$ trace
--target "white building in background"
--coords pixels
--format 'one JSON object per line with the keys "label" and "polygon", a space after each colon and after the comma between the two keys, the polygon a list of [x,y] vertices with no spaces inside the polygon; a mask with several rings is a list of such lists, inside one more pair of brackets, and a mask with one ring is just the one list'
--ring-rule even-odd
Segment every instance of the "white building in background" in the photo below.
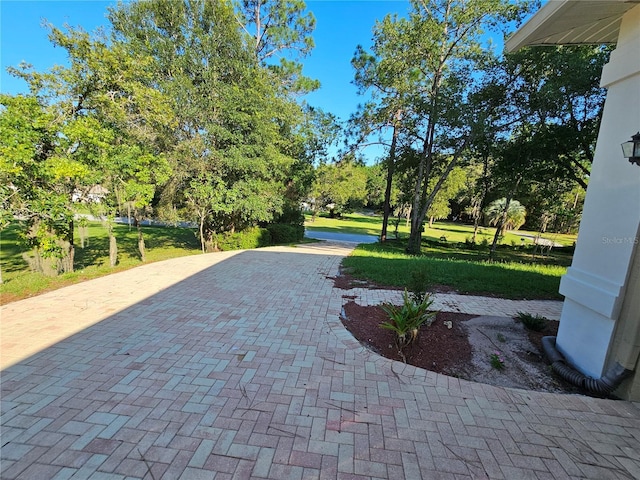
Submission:
{"label": "white building in background", "polygon": [[555,347],[575,370],[598,380],[617,364],[634,372],[616,390],[616,394],[626,399],[640,400],[640,271],[640,166],[631,163],[622,156],[621,144],[630,140],[631,136],[640,130],[640,0],[553,0],[548,2],[506,42],[507,51],[513,51],[525,46],[579,44],[617,44],[602,74],[600,85],[608,90],[593,163],[573,263],[561,281],[560,292],[566,297]]}
{"label": "white building in background", "polygon": [[83,190],[77,189],[73,192],[72,199],[73,202],[100,203],[106,196],[110,191],[100,185],[93,185],[87,190]]}

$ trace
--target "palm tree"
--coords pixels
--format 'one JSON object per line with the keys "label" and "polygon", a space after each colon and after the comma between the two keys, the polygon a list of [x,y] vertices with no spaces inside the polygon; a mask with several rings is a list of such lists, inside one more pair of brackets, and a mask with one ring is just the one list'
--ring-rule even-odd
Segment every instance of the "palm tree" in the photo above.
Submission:
{"label": "palm tree", "polygon": [[[503,235],[505,230],[516,230],[525,223],[526,211],[525,207],[516,200],[510,200],[507,213],[499,235]],[[485,218],[491,226],[499,225],[502,218],[505,212],[506,198],[503,197],[492,202],[488,205],[484,212]]]}

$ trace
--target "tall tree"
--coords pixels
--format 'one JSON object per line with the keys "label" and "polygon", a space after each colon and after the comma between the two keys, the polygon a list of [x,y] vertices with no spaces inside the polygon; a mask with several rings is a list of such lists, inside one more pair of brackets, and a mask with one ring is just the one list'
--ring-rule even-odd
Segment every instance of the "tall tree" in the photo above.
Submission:
{"label": "tall tree", "polygon": [[[93,155],[87,159],[94,174],[93,181],[103,183],[112,195],[99,205],[105,208],[109,217],[125,208],[133,217],[138,233],[138,246],[141,260],[145,260],[145,246],[141,221],[148,212],[157,189],[166,182],[170,174],[170,169],[164,156],[164,135],[174,124],[174,115],[167,97],[154,88],[151,73],[147,67],[153,62],[150,57],[130,51],[99,33],[92,36],[80,29],[69,28],[65,31],[51,26],[50,38],[55,45],[65,48],[68,54],[70,66],[42,78],[74,101],[72,112],[86,123],[86,136],[93,142]],[[111,250],[117,248],[113,230],[108,222]],[[116,260],[113,250],[110,256],[113,264]]]}
{"label": "tall tree", "polygon": [[465,170],[460,167],[455,167],[446,179],[437,193],[427,213],[429,220],[429,226],[431,229],[434,220],[446,218],[450,215],[451,211],[450,203],[464,187],[464,183],[466,176]]}
{"label": "tall tree", "polygon": [[500,0],[412,0],[408,17],[387,17],[377,25],[374,35],[374,62],[369,62],[361,55],[360,64],[366,67],[368,63],[382,66],[370,77],[384,80],[382,96],[389,105],[401,91],[402,107],[402,128],[419,159],[413,186],[411,217],[411,231],[406,251],[415,254],[420,252],[422,227],[427,213],[439,190],[469,144],[474,130],[473,126],[474,110],[468,103],[470,93],[481,79],[483,66],[491,52],[484,47],[482,37],[487,29],[495,29],[509,21],[517,19],[523,6]]}
{"label": "tall tree", "polygon": [[365,166],[356,162],[352,156],[347,156],[336,163],[325,163],[318,166],[312,190],[315,205],[314,210],[321,208],[328,208],[332,217],[343,212],[363,205],[367,197],[367,172]]}
{"label": "tall tree", "polygon": [[537,147],[534,153],[542,171],[543,165],[549,176],[570,178],[584,189],[586,188],[606,92],[599,84],[603,67],[610,55],[611,47],[595,46],[562,46],[553,48],[543,47],[530,47],[505,56],[501,66],[503,70],[500,78],[496,78],[496,83],[506,85],[507,103],[515,110],[514,115],[519,117],[518,125],[527,125],[528,134],[536,137]]}
{"label": "tall tree", "polygon": [[237,19],[243,30],[249,39],[249,47],[254,53],[257,59],[279,78],[281,85],[288,93],[303,94],[318,88],[320,83],[302,75],[302,65],[298,59],[307,56],[314,47],[312,33],[315,27],[315,18],[311,12],[306,12],[306,6],[304,0],[236,0]]}
{"label": "tall tree", "polygon": [[61,271],[72,271],[74,251],[73,244],[73,212],[71,208],[71,197],[73,190],[91,174],[81,156],[82,146],[76,143],[82,125],[57,116],[60,112],[49,108],[36,95],[0,96],[0,137],[0,177],[3,208],[7,208],[11,216],[16,215],[26,219],[26,238],[34,253],[32,267],[43,273],[55,275]]}
{"label": "tall tree", "polygon": [[[250,49],[231,4],[227,2],[155,0],[147,2],[122,4],[110,11],[115,40],[126,48],[153,57],[152,70],[156,87],[171,98],[178,125],[169,135],[168,157],[176,172],[161,194],[160,202],[166,211],[177,205],[193,212],[194,199],[203,197],[197,179],[205,179],[212,189],[224,188],[224,192],[213,196],[217,200],[208,205],[208,214],[203,226],[203,231],[209,239],[216,233],[240,229],[258,222],[268,222],[283,209],[292,181],[301,170],[298,159],[303,111],[283,90],[281,79],[264,67],[254,49]],[[276,40],[271,31],[263,40],[267,49]]]}
{"label": "tall tree", "polygon": [[[35,123],[44,115],[51,119],[36,128],[26,127],[43,135],[34,154],[34,164],[45,165],[40,187],[52,191],[46,199],[48,215],[32,215],[31,235],[37,254],[41,235],[56,236],[64,245],[64,252],[58,252],[62,261],[62,271],[73,270],[74,249],[74,216],[73,195],[98,182],[107,182],[113,174],[120,180],[112,186],[126,192],[124,200],[132,203],[136,209],[147,207],[153,196],[156,185],[166,179],[167,175],[162,158],[156,147],[157,139],[162,137],[160,129],[170,123],[170,110],[160,93],[145,83],[149,78],[146,69],[148,58],[137,56],[133,57],[130,52],[109,44],[105,36],[98,33],[93,37],[81,29],[68,28],[64,31],[49,25],[51,42],[67,51],[69,65],[55,67],[49,72],[36,72],[26,65],[10,69],[11,73],[26,80],[31,91],[30,105]],[[127,151],[127,169],[122,164],[113,169],[109,167],[113,157]],[[43,224],[43,218],[52,216],[50,212],[57,212],[58,219]],[[140,232],[140,256],[144,258],[144,243]],[[12,102],[14,106],[23,100],[16,98]],[[50,203],[56,198],[55,206]]]}
{"label": "tall tree", "polygon": [[[420,116],[418,140],[420,144],[420,161],[414,187],[411,232],[407,249],[411,253],[419,253],[422,227],[426,214],[438,191],[468,145],[474,132],[473,125],[460,120],[473,118],[473,108],[465,112],[466,100],[471,86],[477,84],[478,73],[486,61],[487,50],[483,48],[482,36],[486,29],[516,19],[520,11],[514,4],[497,0],[458,1],[452,0],[413,2],[414,10],[404,28],[410,40],[408,53],[419,69],[421,78],[419,93],[421,102],[418,112]],[[432,189],[428,189],[432,178],[437,171],[441,172]],[[444,168],[437,166],[440,161],[446,162]]]}

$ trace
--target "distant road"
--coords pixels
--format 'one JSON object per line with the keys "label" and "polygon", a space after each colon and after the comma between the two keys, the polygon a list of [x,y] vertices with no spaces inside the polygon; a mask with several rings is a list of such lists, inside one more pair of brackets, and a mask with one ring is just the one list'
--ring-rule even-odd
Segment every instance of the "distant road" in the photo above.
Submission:
{"label": "distant road", "polygon": [[[376,243],[378,240],[378,236],[371,235],[353,234],[342,233],[311,230],[307,228],[305,231],[305,237],[321,240],[328,240],[349,243]],[[198,225],[188,222],[180,222],[176,225],[148,219],[139,223],[144,226],[176,226],[184,228],[196,228]],[[76,219],[83,218],[93,221],[107,220],[103,217],[98,217],[88,214],[76,214]],[[126,224],[133,224],[133,220],[126,217],[114,217],[115,223]]]}
{"label": "distant road", "polygon": [[375,243],[378,241],[378,237],[373,235],[353,234],[333,232],[322,231],[306,229],[305,232],[305,237],[323,240],[329,240],[350,243]]}
{"label": "distant road", "polygon": [[[186,228],[197,228],[197,224],[190,222],[179,222],[176,224],[168,223],[156,220],[150,219],[145,219],[140,221],[140,225],[145,226],[166,226]],[[85,218],[90,221],[106,221],[107,218],[103,216],[99,217],[89,214],[76,214],[75,217],[76,219]],[[133,226],[134,222],[133,218],[125,217],[114,217],[114,222],[121,224],[129,224]]]}

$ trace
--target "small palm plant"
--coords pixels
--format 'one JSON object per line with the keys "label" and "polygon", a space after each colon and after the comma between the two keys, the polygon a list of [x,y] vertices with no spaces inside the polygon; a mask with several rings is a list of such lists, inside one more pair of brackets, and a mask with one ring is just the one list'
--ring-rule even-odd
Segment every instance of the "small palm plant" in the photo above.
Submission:
{"label": "small palm plant", "polygon": [[429,294],[425,294],[421,301],[417,302],[411,299],[406,289],[403,295],[403,306],[397,306],[387,303],[381,305],[381,307],[389,316],[391,320],[380,323],[380,327],[393,331],[396,334],[398,346],[401,350],[416,339],[422,325],[430,325],[435,317],[435,312],[428,311],[433,302]]}
{"label": "small palm plant", "polygon": [[[504,235],[504,230],[517,230],[525,223],[526,215],[526,208],[516,200],[511,200],[508,207],[505,220],[500,235]],[[505,213],[506,203],[506,198],[502,198],[492,202],[485,210],[484,214],[490,225],[499,225]]]}

